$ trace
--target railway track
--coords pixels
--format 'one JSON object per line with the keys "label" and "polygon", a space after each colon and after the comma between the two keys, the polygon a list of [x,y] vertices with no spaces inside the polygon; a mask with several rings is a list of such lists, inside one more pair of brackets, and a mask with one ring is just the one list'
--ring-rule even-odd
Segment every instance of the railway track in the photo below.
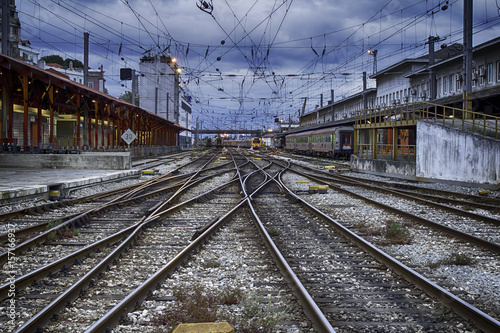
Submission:
{"label": "railway track", "polygon": [[[325,205],[320,203],[314,208],[286,188],[288,173],[282,174],[287,165],[233,155],[230,162],[235,168],[235,177],[229,176],[229,169],[204,183],[207,187],[181,185],[171,199],[161,201],[130,229],[126,239],[115,242],[113,251],[97,264],[101,258],[92,258],[79,281],[64,284],[65,289],[42,310],[31,316],[19,331],[31,331],[44,326],[51,331],[74,331],[99,332],[116,327],[116,332],[149,331],[169,328],[165,318],[154,314],[177,308],[182,299],[178,286],[182,284],[187,294],[199,289],[196,280],[219,291],[227,285],[241,286],[250,283],[252,292],[268,296],[268,305],[261,300],[252,302],[252,308],[263,308],[276,316],[266,318],[282,330],[331,332],[335,329],[339,331],[380,331],[408,329],[437,330],[445,329],[460,332],[479,329],[493,332],[500,328],[499,322],[367,242],[321,211]],[[230,319],[243,321],[244,305],[229,306],[220,300],[213,303]],[[249,269],[247,262],[257,262],[256,269]],[[219,155],[219,163],[229,159]],[[247,272],[245,278],[234,272]],[[278,276],[275,266],[280,269],[282,276]],[[54,279],[56,285],[65,279]],[[263,242],[269,251],[262,251]],[[91,316],[84,309],[94,310]],[[33,295],[25,299],[38,299]],[[239,261],[243,255],[245,264]],[[255,225],[248,224],[251,218]]]}
{"label": "railway track", "polygon": [[[16,251],[15,277],[19,277],[13,281],[9,269],[4,270],[4,282],[0,289],[0,294],[3,298],[7,296],[10,289],[10,285],[14,285],[18,288],[28,286],[29,298],[34,299],[38,303],[47,303],[43,301],[52,299],[42,291],[38,293],[46,295],[41,300],[32,295],[38,294],[37,289],[29,286],[35,281],[39,281],[47,276],[53,280],[60,278],[64,280],[64,276],[69,275],[75,277],[81,276],[81,267],[88,267],[87,257],[101,257],[93,254],[102,252],[107,253],[111,246],[123,240],[133,229],[133,225],[139,223],[143,215],[157,206],[159,200],[143,193],[143,197],[149,197],[145,200],[138,197],[119,202],[122,207],[111,212],[108,203],[97,218],[94,210],[90,211],[94,215],[78,218],[91,220],[85,227],[79,229],[79,237],[56,239],[51,239],[51,235],[55,237],[56,230],[44,232],[45,239],[39,235],[34,238],[43,238],[38,241],[32,241],[29,246],[20,246],[11,252]],[[171,192],[173,188],[186,185],[185,180],[178,184],[174,184],[154,193],[155,197],[164,192]],[[192,183],[209,178],[205,176]],[[45,284],[36,283],[43,289]],[[22,307],[23,302],[19,302],[17,306]],[[21,249],[24,249],[24,255],[21,255]],[[61,274],[54,273],[62,269]],[[138,193],[128,193],[132,196]],[[66,232],[71,229],[62,229]],[[49,294],[54,296],[54,291]],[[135,204],[136,200],[141,204]],[[73,267],[72,271],[68,267]]]}
{"label": "railway track", "polygon": [[[308,172],[300,174],[319,183],[330,185],[333,189],[337,189],[366,200],[414,220],[448,233],[467,241],[500,254],[500,239],[498,235],[498,229],[500,225],[500,215],[482,210],[478,213],[420,198],[419,195],[411,195],[383,187],[363,183],[359,181],[347,180],[336,175],[326,175],[322,172],[318,172],[308,168]],[[300,173],[299,168],[294,169]],[[471,201],[469,205],[475,205]]]}

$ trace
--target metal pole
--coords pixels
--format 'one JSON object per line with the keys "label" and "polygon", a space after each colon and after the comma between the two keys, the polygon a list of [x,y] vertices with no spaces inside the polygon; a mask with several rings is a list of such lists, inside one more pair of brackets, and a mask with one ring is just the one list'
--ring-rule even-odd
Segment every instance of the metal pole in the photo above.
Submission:
{"label": "metal pole", "polygon": [[132,70],[132,82],[131,103],[134,105],[136,105],[135,98],[137,94],[137,82],[138,82],[135,70]]}
{"label": "metal pole", "polygon": [[331,121],[333,122],[335,120],[334,115],[334,91],[335,90],[331,89],[331,111],[332,109],[331,114]]}
{"label": "metal pole", "polygon": [[10,0],[2,0],[2,44],[1,42],[2,50],[2,54],[9,56],[10,56],[10,49],[9,45],[10,33]]}
{"label": "metal pole", "polygon": [[88,78],[89,60],[89,34],[88,32],[84,32],[84,85],[87,86],[88,86]]}
{"label": "metal pole", "polygon": [[[473,20],[473,0],[464,0],[464,19],[463,24],[464,28],[463,39],[464,46],[463,63],[463,67],[465,79],[464,83],[463,104],[463,109],[468,111],[472,111],[472,63],[473,59],[472,44]],[[464,114],[464,118],[469,118],[472,116],[468,113]]]}
{"label": "metal pole", "polygon": [[363,73],[363,108],[364,110],[368,109],[368,103],[366,94],[367,84],[367,74],[365,70]]}
{"label": "metal pole", "polygon": [[[10,33],[10,0],[2,0],[2,39],[1,46],[2,48],[1,53],[5,55],[10,55],[9,41]],[[5,74],[2,81],[2,102],[1,119],[3,119],[2,126],[0,133],[0,137],[5,138],[7,137],[8,127],[9,122],[8,121],[9,92],[7,90],[8,86],[6,76]]]}
{"label": "metal pole", "polygon": [[155,87],[155,113],[157,116],[158,112],[158,87]]}
{"label": "metal pole", "polygon": [[431,101],[435,100],[437,95],[436,76],[435,70],[432,66],[434,65],[434,43],[438,38],[433,36],[429,36],[428,40],[429,46],[429,85],[430,99]]}
{"label": "metal pole", "polygon": [[169,101],[170,99],[169,92],[167,92],[166,101],[166,119],[169,120],[170,120],[169,117]]}

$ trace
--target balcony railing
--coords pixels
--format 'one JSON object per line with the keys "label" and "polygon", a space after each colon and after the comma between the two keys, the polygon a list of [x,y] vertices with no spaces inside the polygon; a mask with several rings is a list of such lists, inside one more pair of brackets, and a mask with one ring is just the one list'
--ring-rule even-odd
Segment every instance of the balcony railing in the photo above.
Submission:
{"label": "balcony railing", "polygon": [[355,123],[354,127],[357,129],[366,128],[379,128],[410,125],[415,125],[418,119],[423,119],[449,127],[457,128],[497,139],[500,139],[500,117],[493,116],[478,112],[471,111],[425,102],[414,102],[412,103],[400,104],[356,111],[355,116]]}
{"label": "balcony railing", "polygon": [[358,144],[358,150],[357,155],[359,158],[370,159],[388,160],[392,160],[415,163],[416,145],[401,145],[385,144],[377,143],[374,150],[373,144]]}

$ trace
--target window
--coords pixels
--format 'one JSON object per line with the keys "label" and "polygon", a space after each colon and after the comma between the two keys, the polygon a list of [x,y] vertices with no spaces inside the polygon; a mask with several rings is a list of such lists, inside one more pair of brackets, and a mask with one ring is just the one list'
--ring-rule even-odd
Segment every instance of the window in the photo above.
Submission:
{"label": "window", "polygon": [[491,63],[487,64],[487,82],[491,84],[492,82],[493,84],[493,65],[494,64]]}
{"label": "window", "polygon": [[456,77],[455,81],[456,83],[456,87],[455,91],[458,92],[460,92],[462,88],[462,78],[460,73],[458,73],[454,76]]}
{"label": "window", "polygon": [[441,96],[442,87],[441,84],[441,78],[438,78],[437,83],[437,96]]}
{"label": "window", "polygon": [[449,78],[449,92],[451,93],[453,90],[454,82],[453,75],[450,75]]}
{"label": "window", "polygon": [[472,87],[476,87],[477,75],[476,70],[474,67],[472,70]]}
{"label": "window", "polygon": [[497,82],[500,82],[500,61],[497,61],[496,66],[497,64],[497,79],[496,77]]}
{"label": "window", "polygon": [[447,94],[448,90],[447,91],[448,87],[448,77],[446,76],[444,77],[443,78],[443,94]]}
{"label": "window", "polygon": [[89,89],[90,88],[94,88],[94,82],[88,82]]}
{"label": "window", "polygon": [[478,75],[478,82],[480,86],[484,85],[485,81],[485,75],[486,75],[485,71],[485,67],[486,66],[482,65],[478,67],[479,72]]}

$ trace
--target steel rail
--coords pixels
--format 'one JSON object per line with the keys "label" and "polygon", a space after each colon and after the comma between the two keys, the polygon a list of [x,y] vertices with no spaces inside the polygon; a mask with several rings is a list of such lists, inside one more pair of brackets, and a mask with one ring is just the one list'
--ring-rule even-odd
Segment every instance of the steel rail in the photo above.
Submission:
{"label": "steel rail", "polygon": [[[17,289],[20,289],[33,283],[33,281],[38,281],[54,272],[59,270],[64,267],[69,267],[73,262],[82,258],[93,252],[94,252],[101,248],[106,247],[126,237],[137,225],[132,225],[124,229],[119,231],[105,238],[94,243],[90,244],[51,263],[42,267],[36,269],[15,279],[14,283]],[[3,300],[7,298],[10,285],[10,282],[1,286],[0,287],[0,300]]]}
{"label": "steel rail", "polygon": [[[492,225],[500,226],[500,220],[496,218],[482,215],[471,212],[461,209],[441,204],[440,203],[428,200],[421,198],[428,195],[421,195],[422,197],[418,197],[401,190],[395,190],[384,188],[379,186],[369,185],[357,180],[343,180],[343,178],[338,176],[333,175],[330,177],[325,177],[324,179],[332,178],[348,184],[352,186],[358,186],[381,192],[389,193],[422,203],[437,208],[449,211],[465,216],[489,223],[494,224]],[[446,198],[442,198],[445,200],[460,204],[464,204],[465,202],[454,199]],[[488,206],[488,208],[494,208],[499,209],[499,207]],[[475,203],[471,203],[469,204],[475,205]],[[316,177],[315,174],[311,176]],[[323,178],[322,176],[317,178]]]}
{"label": "steel rail", "polygon": [[[216,221],[208,228],[187,247],[183,250],[173,259],[151,277],[147,281],[137,288],[104,316],[87,330],[86,333],[105,332],[109,332],[114,325],[134,306],[146,298],[148,294],[154,290],[158,284],[165,280],[180,265],[189,257],[190,253],[200,245],[207,241],[210,236],[231,216],[236,212],[236,210],[241,208],[243,204],[248,204],[251,208],[250,197],[247,196],[227,213]],[[335,332],[303,286],[302,285],[301,292],[303,293],[302,297],[310,304],[307,308],[312,308],[317,311],[315,317],[310,311],[306,312],[311,315],[313,321],[318,321],[323,323],[317,327],[325,326],[325,330],[319,330],[322,332]],[[233,181],[239,180],[242,189],[245,182],[238,167],[236,175]],[[288,275],[288,280],[291,277],[295,286],[301,285],[293,272],[292,275]],[[266,244],[270,241],[274,246],[274,250],[279,252],[267,233],[261,223],[262,230],[267,236]],[[275,178],[265,180],[265,184],[271,182]],[[251,194],[251,196],[262,188],[262,186]],[[245,176],[245,179],[254,173],[252,172]],[[235,159],[233,158],[234,165],[237,167]],[[292,288],[292,290],[297,290],[297,288]],[[283,255],[280,259],[284,260]]]}
{"label": "steel rail", "polygon": [[350,191],[330,182],[327,182],[314,176],[289,169],[290,171],[298,174],[320,183],[327,184],[338,190],[355,197],[361,200],[366,201],[383,209],[397,214],[404,217],[412,219],[422,224],[443,232],[449,235],[459,238],[463,240],[482,247],[495,253],[500,253],[500,244],[494,243],[474,236],[432,221],[410,213],[384,204]]}
{"label": "steel rail", "polygon": [[482,330],[486,332],[500,332],[500,322],[436,284],[376,247],[361,237],[352,232],[326,214],[295,194],[285,186],[281,179],[281,173],[279,180],[287,191],[289,195],[309,209],[326,220],[348,239],[372,255],[385,265],[390,268],[409,281],[413,283],[430,295],[437,299],[446,306],[454,310],[454,312],[466,319],[471,320]]}
{"label": "steel rail", "polygon": [[[99,241],[88,245],[66,256],[44,266],[36,269],[33,271],[25,274],[14,281],[17,289],[28,285],[34,281],[38,280],[61,268],[70,266],[73,261],[78,259],[89,253],[116,241],[121,238],[124,238],[126,234],[130,232],[131,228],[136,228],[136,223],[122,230]],[[0,299],[5,298],[8,292],[9,284],[6,284],[0,287]],[[215,174],[196,179],[196,180],[192,182],[191,186],[208,178],[219,175]],[[218,174],[231,171],[233,170],[227,170],[225,171],[220,171]]]}
{"label": "steel rail", "polygon": [[[294,292],[302,306],[304,311],[312,323],[317,332],[335,332],[335,331],[329,322],[312,297],[296,275],[269,235],[254,208],[250,197],[247,197],[246,200],[252,213],[256,225],[266,245],[280,270],[287,281],[290,287]],[[273,177],[251,194],[252,195],[256,194],[261,189],[272,181],[276,181],[274,177]],[[279,176],[288,166],[278,174]]]}
{"label": "steel rail", "polygon": [[23,324],[16,332],[31,332],[39,330],[46,323],[58,312],[75,299],[87,288],[92,285],[99,276],[119,258],[121,254],[128,250],[142,233],[146,229],[162,215],[177,211],[187,204],[196,202],[221,188],[228,186],[237,179],[233,179],[227,183],[192,198],[184,202],[169,208],[162,212],[153,214],[148,217],[143,219],[136,224],[134,230],[130,232],[129,236],[123,241],[111,252],[102,260],[76,282],[44,308]]}
{"label": "steel rail", "polygon": [[[17,245],[13,248],[0,254],[0,265],[1,265],[7,262],[9,253],[16,255],[20,254],[24,251],[29,249],[45,241],[50,233],[54,231],[59,232],[65,228],[69,228],[83,225],[89,222],[91,218],[91,214],[99,213],[100,211],[108,209],[114,206],[130,202],[140,199],[137,197],[122,201],[118,199],[125,197],[125,195],[115,199],[96,207],[90,209],[84,212],[72,215],[73,217],[58,225],[22,243]],[[168,185],[167,187],[142,196],[145,197],[155,195],[159,192],[169,190]],[[159,181],[153,183],[149,181],[147,186],[156,186]],[[185,166],[181,166],[173,170],[177,170]],[[132,191],[136,193],[137,188]],[[167,179],[163,179],[165,182]]]}

